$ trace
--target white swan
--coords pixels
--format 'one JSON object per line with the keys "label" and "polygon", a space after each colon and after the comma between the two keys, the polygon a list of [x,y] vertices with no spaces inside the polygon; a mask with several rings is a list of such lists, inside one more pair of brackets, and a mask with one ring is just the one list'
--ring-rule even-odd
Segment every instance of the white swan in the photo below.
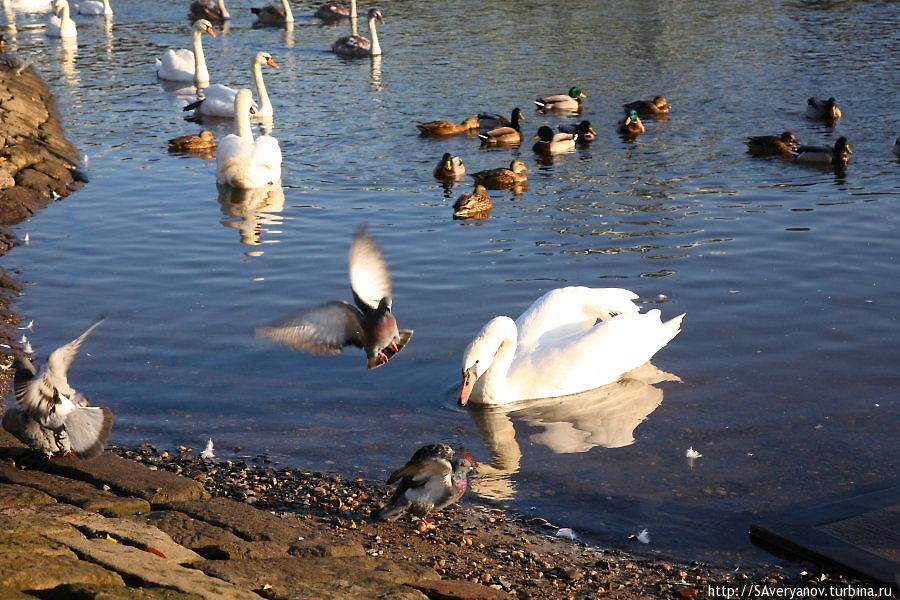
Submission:
{"label": "white swan", "polygon": [[[183,110],[196,110],[196,114],[214,117],[224,117],[229,118],[235,116],[235,99],[237,91],[230,87],[215,83],[204,90],[204,98],[185,106]],[[258,52],[252,58],[250,64],[255,87],[260,99],[260,105],[252,104],[255,116],[260,117],[273,117],[273,108],[262,76],[262,65],[268,65],[278,69],[277,65],[268,52]]]}
{"label": "white swan", "polygon": [[353,57],[357,57],[380,56],[382,53],[376,28],[376,20],[383,24],[386,22],[381,13],[377,8],[371,8],[368,14],[368,26],[371,38],[371,41],[365,38],[355,34],[350,36],[343,37],[334,42],[332,46],[332,51],[338,54]]}
{"label": "white swan", "polygon": [[77,13],[83,15],[91,15],[95,16],[102,15],[114,15],[109,0],[86,0],[77,6]]}
{"label": "white swan", "polygon": [[56,0],[55,14],[51,16],[47,26],[46,33],[47,36],[61,38],[71,38],[77,36],[76,23],[70,18],[70,8],[67,0]]}
{"label": "white swan", "polygon": [[36,12],[42,12],[48,9],[52,9],[53,2],[50,0],[3,0],[2,5],[4,9],[8,8],[21,10],[27,12],[33,11]]}
{"label": "white swan", "polygon": [[269,135],[262,135],[254,140],[251,129],[250,118],[252,95],[250,89],[241,89],[236,93],[234,111],[235,133],[227,136],[220,142],[217,154],[217,183],[241,189],[251,189],[278,182],[281,176],[282,155],[278,141]]}
{"label": "white swan", "polygon": [[215,39],[216,35],[209,20],[199,19],[192,26],[192,50],[183,49],[166,51],[161,58],[156,60],[157,77],[167,81],[186,82],[193,82],[198,85],[209,83],[209,76],[202,44],[202,33],[208,33]]}
{"label": "white swan", "polygon": [[521,400],[565,396],[596,388],[615,381],[623,374],[645,363],[677,334],[684,314],[663,323],[657,308],[642,314],[634,301],[638,296],[629,290],[610,288],[565,287],[550,291],[534,302],[515,322],[510,317],[498,316],[488,322],[466,349],[463,358],[463,382],[459,399],[461,404],[499,405]]}

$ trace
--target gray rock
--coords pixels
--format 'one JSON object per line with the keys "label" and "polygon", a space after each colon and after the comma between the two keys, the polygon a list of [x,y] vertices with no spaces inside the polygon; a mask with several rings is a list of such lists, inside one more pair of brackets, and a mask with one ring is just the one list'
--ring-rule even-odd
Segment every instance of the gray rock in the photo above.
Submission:
{"label": "gray rock", "polygon": [[34,507],[56,503],[56,499],[41,491],[30,487],[14,484],[0,484],[0,509],[4,508],[23,507]]}
{"label": "gray rock", "polygon": [[119,573],[131,582],[138,581],[145,586],[165,587],[195,594],[207,600],[260,600],[258,595],[217,578],[210,577],[199,571],[187,568],[134,547],[120,544],[104,539],[60,538],[61,541],[85,559]]}
{"label": "gray rock", "polygon": [[165,508],[178,511],[197,519],[223,528],[248,541],[269,541],[289,544],[296,541],[301,537],[308,537],[312,531],[310,527],[302,525],[296,518],[290,517],[282,518],[249,505],[224,498],[215,498],[207,500],[194,502],[175,502],[166,504]]}
{"label": "gray rock", "polygon": [[127,518],[107,518],[94,514],[87,514],[83,518],[73,521],[72,525],[88,537],[104,537],[107,533],[123,544],[136,547],[140,549],[152,548],[164,555],[167,560],[180,564],[195,562],[202,559],[200,555],[174,542],[169,535],[158,529],[135,517]]}
{"label": "gray rock", "polygon": [[97,565],[66,556],[57,555],[53,556],[26,553],[26,554],[11,553],[0,554],[0,584],[15,590],[44,590],[54,588],[59,585],[70,583],[94,583],[124,586],[124,582],[119,575]]}

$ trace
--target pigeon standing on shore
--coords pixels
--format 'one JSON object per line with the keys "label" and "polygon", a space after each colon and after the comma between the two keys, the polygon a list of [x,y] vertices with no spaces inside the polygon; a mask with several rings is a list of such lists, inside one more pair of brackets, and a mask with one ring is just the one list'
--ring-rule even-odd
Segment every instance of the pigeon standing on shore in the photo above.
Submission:
{"label": "pigeon standing on shore", "polygon": [[378,247],[368,234],[365,227],[359,227],[351,244],[349,254],[349,276],[356,308],[345,301],[334,301],[300,311],[256,330],[257,337],[268,337],[289,347],[317,354],[337,354],[350,345],[362,348],[366,351],[368,369],[373,369],[386,363],[406,346],[414,330],[398,330],[396,318],[392,315],[391,278],[387,263]]}
{"label": "pigeon standing on shore", "polygon": [[17,357],[14,363],[15,369],[14,386],[19,408],[7,412],[3,417],[2,426],[34,450],[41,452],[50,458],[56,455],[74,455],[86,459],[95,457],[102,453],[111,431],[112,413],[108,408],[91,406],[87,397],[71,387],[67,379],[67,373],[83,340],[105,319],[101,319],[86,330],[81,336],[51,353],[42,369],[38,372],[27,357]]}
{"label": "pigeon standing on shore", "polygon": [[467,449],[460,449],[460,457],[454,457],[454,451],[449,445],[437,444],[421,447],[404,466],[392,473],[387,482],[389,485],[399,481],[398,488],[384,507],[372,515],[378,520],[394,520],[407,512],[422,519],[424,523],[429,524],[426,517],[458,501],[464,494],[468,486],[468,475],[478,466]]}

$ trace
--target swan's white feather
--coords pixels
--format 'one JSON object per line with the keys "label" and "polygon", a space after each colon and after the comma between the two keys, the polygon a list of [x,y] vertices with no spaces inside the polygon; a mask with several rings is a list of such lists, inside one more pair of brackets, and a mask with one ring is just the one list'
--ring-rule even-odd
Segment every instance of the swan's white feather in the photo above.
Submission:
{"label": "swan's white feather", "polygon": [[224,184],[237,188],[246,189],[260,187],[280,180],[282,155],[279,143],[275,138],[267,135],[260,136],[251,142],[234,134],[229,134],[220,142],[217,152],[217,183]]}

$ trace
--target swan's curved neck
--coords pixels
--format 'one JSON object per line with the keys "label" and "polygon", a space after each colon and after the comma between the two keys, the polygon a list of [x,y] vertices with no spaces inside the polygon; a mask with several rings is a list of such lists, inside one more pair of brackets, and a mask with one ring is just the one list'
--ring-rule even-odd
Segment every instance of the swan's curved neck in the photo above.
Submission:
{"label": "swan's curved neck", "polygon": [[465,351],[463,361],[463,368],[466,372],[474,367],[476,379],[471,394],[471,402],[478,404],[501,404],[507,401],[509,396],[507,376],[516,352],[518,331],[515,323],[510,317],[498,316],[487,323]]}
{"label": "swan's curved neck", "polygon": [[370,33],[371,39],[372,56],[378,56],[382,54],[381,48],[380,46],[376,28],[376,20],[374,16],[370,16],[368,20],[368,25]]}
{"label": "swan's curved neck", "polygon": [[358,29],[358,18],[356,0],[351,0],[350,16],[351,28],[351,35],[355,36],[359,36]]}
{"label": "swan's curved neck", "polygon": [[506,401],[508,384],[507,377],[515,355],[517,344],[515,337],[506,337],[500,343],[494,355],[493,361],[482,377],[482,402],[486,404],[502,403]]}
{"label": "swan's curved neck", "polygon": [[282,5],[285,12],[285,22],[290,23],[294,23],[294,17],[288,0],[282,0]]}
{"label": "swan's curved neck", "polygon": [[217,3],[218,8],[221,14],[221,19],[230,19],[230,15],[225,5],[224,0],[218,0]]}
{"label": "swan's curved neck", "polygon": [[197,86],[209,82],[209,74],[206,63],[203,49],[202,40],[203,31],[195,29],[193,32],[192,46],[194,57],[195,74],[194,81]]}
{"label": "swan's curved neck", "polygon": [[61,3],[60,14],[59,16],[61,23],[64,23],[70,19],[70,8],[68,2]]}
{"label": "swan's curved neck", "polygon": [[113,14],[113,12],[110,5],[109,0],[103,0],[103,8],[104,6],[103,14],[105,15],[109,15]]}
{"label": "swan's curved neck", "polygon": [[256,114],[258,116],[269,116],[273,115],[273,108],[264,81],[262,70],[262,65],[255,61],[252,64],[252,69],[253,77],[259,98],[259,109]]}

